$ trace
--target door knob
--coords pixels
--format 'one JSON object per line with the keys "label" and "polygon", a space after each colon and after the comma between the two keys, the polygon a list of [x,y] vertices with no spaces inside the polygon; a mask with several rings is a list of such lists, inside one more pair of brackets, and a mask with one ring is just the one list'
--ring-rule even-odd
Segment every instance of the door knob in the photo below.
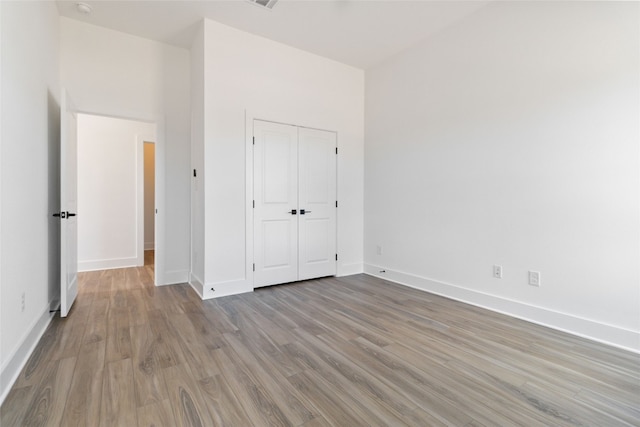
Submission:
{"label": "door knob", "polygon": [[302,209],[300,211],[301,216],[302,215],[303,215],[307,213],[309,213],[313,212],[308,210]]}
{"label": "door knob", "polygon": [[[289,212],[287,212],[293,215],[296,215],[297,214],[297,210],[294,209]],[[304,211],[301,211],[301,215],[303,212]]]}
{"label": "door knob", "polygon": [[78,216],[76,215],[78,214],[65,211],[61,211],[63,212],[55,213],[54,212],[53,217],[59,217],[63,219],[70,217]]}

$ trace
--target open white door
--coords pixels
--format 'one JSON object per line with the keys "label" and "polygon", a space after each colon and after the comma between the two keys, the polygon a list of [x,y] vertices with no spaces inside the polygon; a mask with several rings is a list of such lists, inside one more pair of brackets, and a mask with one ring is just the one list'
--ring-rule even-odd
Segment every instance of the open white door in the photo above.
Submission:
{"label": "open white door", "polygon": [[61,95],[61,147],[60,151],[61,159],[60,169],[61,201],[61,212],[54,215],[60,216],[61,232],[61,316],[66,318],[78,293],[77,268],[77,136],[77,115],[64,88]]}

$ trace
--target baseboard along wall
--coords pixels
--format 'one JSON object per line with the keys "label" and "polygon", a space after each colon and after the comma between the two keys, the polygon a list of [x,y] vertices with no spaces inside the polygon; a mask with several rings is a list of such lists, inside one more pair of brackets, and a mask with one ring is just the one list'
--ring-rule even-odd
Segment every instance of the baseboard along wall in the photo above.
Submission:
{"label": "baseboard along wall", "polygon": [[540,325],[640,354],[640,332],[626,329],[610,325],[564,313],[484,293],[431,279],[370,264],[364,264],[364,270],[365,274],[413,288],[449,298]]}

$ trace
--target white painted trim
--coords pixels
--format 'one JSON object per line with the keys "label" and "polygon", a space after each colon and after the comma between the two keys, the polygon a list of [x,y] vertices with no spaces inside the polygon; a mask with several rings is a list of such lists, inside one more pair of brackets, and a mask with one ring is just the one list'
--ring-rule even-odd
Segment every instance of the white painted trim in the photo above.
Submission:
{"label": "white painted trim", "polygon": [[137,259],[136,264],[138,266],[144,266],[144,139],[139,135],[135,135],[135,144],[136,186],[136,255]]}
{"label": "white painted trim", "polygon": [[363,273],[363,263],[358,263],[338,264],[338,270],[337,277],[347,276],[352,275]]}
{"label": "white painted trim", "polygon": [[55,313],[50,313],[50,303],[45,305],[40,315],[33,323],[24,337],[22,341],[12,352],[8,357],[2,367],[0,373],[0,405],[3,403],[8,394],[34,350],[50,323]]}
{"label": "white painted trim", "polygon": [[127,258],[107,259],[100,260],[78,261],[78,271],[82,272],[100,270],[114,269],[123,268],[134,267],[138,266],[138,256],[134,257]]}
{"label": "white painted trim", "polygon": [[245,203],[245,281],[249,282],[252,289],[254,288],[254,273],[253,269],[254,257],[254,245],[253,238],[254,234],[253,219],[253,202],[254,198],[253,193],[253,124],[255,116],[247,110],[245,110]]}
{"label": "white painted trim", "polygon": [[[147,249],[147,244],[144,240],[144,184],[144,143],[153,143],[155,146],[155,137],[151,135],[138,135],[136,137],[136,249],[138,261],[137,266],[144,266],[144,250]],[[153,242],[152,245],[149,249],[153,249]]]}
{"label": "white painted trim", "polygon": [[189,283],[190,285],[202,300],[203,298],[203,291],[204,285],[202,284],[202,280],[199,279],[195,274],[191,273],[189,275]]}
{"label": "white painted trim", "polygon": [[[2,139],[3,120],[2,107],[2,85],[3,87],[2,72],[3,69],[2,64],[2,45],[3,47],[2,38],[2,29],[0,28],[0,166],[2,163],[2,146],[3,148]],[[2,172],[0,169],[0,236],[2,236]],[[4,388],[5,382],[1,373],[5,370],[3,369],[0,373],[0,405],[1,405],[6,394]],[[0,243],[0,298],[2,293],[2,260],[3,262],[2,253],[2,246]],[[0,26],[2,25],[2,15],[3,5],[0,1]],[[3,356],[0,347],[0,361]]]}
{"label": "white painted trim", "polygon": [[[635,331],[560,312],[497,296],[488,294],[408,273],[391,270],[387,268],[364,263],[364,273],[413,288],[449,298],[557,330],[640,354],[640,331]],[[380,272],[385,269],[385,273]]]}
{"label": "white painted trim", "polygon": [[[242,279],[237,280],[212,283],[213,282],[205,283],[203,290],[203,300],[216,298],[239,294],[253,292],[253,283],[254,282]],[[210,290],[214,288],[214,291]]]}
{"label": "white painted trim", "polygon": [[[0,371],[0,404],[1,406],[11,387],[15,381],[14,375],[9,375],[9,377],[5,379],[5,368],[4,365]],[[2,110],[2,85],[3,87],[2,72],[3,69],[2,64],[2,45],[3,47],[2,38],[2,34],[3,32],[0,27],[0,166],[2,163],[2,133],[3,135],[2,128],[3,117]],[[2,219],[2,172],[0,169],[0,237],[2,234]],[[2,246],[0,243],[0,296],[2,292],[2,252],[1,248]],[[2,23],[2,15],[3,5],[0,1],[0,26]],[[0,350],[0,358],[3,356]],[[5,359],[11,361],[12,358]],[[17,370],[19,373],[20,369]]]}
{"label": "white painted trim", "polygon": [[188,283],[189,277],[189,271],[185,269],[186,270],[176,270],[166,271],[164,275],[164,282],[161,284],[157,284],[157,286],[162,286],[167,285]]}
{"label": "white painted trim", "polygon": [[[166,190],[166,173],[165,160],[166,156],[165,131],[165,120],[164,115],[157,117],[156,121],[155,158],[155,205],[157,212],[155,218],[155,229],[154,233],[155,243],[155,251],[154,258],[155,262],[154,269],[154,278],[156,286],[170,284],[165,276],[166,232],[166,202],[165,198]],[[187,274],[183,281],[186,282]]]}

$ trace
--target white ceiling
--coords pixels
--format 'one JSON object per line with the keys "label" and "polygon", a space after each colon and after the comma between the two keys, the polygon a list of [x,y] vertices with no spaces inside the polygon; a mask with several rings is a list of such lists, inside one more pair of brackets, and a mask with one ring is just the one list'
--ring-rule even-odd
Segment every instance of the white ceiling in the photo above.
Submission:
{"label": "white ceiling", "polygon": [[[242,0],[127,0],[57,0],[61,15],[88,23],[179,46],[189,48],[199,22],[205,17],[239,29],[360,68],[366,69],[434,34],[486,5],[486,1],[368,0],[280,0],[271,11]],[[92,8],[91,15],[84,15],[75,10],[78,1],[89,4]]]}

